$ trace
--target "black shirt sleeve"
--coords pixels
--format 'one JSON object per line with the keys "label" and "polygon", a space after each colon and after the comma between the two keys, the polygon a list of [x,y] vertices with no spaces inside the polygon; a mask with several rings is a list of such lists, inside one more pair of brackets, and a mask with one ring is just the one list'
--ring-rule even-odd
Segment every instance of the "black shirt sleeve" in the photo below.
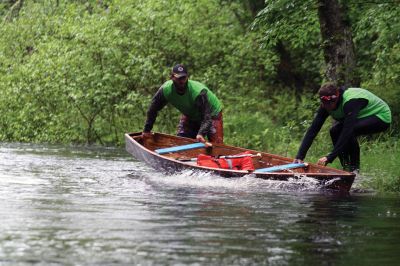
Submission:
{"label": "black shirt sleeve", "polygon": [[199,134],[203,136],[206,136],[210,130],[212,125],[211,108],[207,95],[207,90],[203,89],[197,97],[195,101],[195,103],[201,114],[201,124],[198,133]]}
{"label": "black shirt sleeve", "polygon": [[319,132],[326,119],[329,115],[329,114],[326,110],[321,107],[317,110],[317,111],[316,115],[311,125],[308,129],[303,139],[299,149],[296,156],[296,159],[304,160],[305,157],[312,143]]}
{"label": "black shirt sleeve", "polygon": [[347,143],[354,132],[355,122],[356,124],[357,117],[361,109],[365,107],[368,103],[368,99],[350,99],[343,107],[344,112],[345,116],[343,123],[343,128],[341,132],[338,140],[335,145],[333,149],[327,156],[329,163],[333,161],[337,156],[344,148]]}
{"label": "black shirt sleeve", "polygon": [[151,131],[156,120],[157,115],[160,110],[165,107],[167,103],[168,103],[163,94],[163,87],[160,87],[156,94],[153,97],[150,105],[147,112],[147,119],[145,123],[144,130],[142,131],[146,132],[150,132]]}

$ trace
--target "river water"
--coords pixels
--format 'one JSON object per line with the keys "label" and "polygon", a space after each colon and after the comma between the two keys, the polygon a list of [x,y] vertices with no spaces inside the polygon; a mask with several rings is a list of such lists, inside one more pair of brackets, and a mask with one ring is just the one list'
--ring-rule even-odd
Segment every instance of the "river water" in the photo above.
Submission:
{"label": "river water", "polygon": [[395,195],[380,195],[372,192],[341,195],[320,191],[312,182],[294,183],[261,180],[250,177],[228,179],[202,173],[183,172],[169,177],[150,168],[134,159],[122,149],[111,148],[60,146],[8,143],[0,143],[0,265],[248,265],[398,265],[400,258],[399,252],[400,232],[400,197]]}

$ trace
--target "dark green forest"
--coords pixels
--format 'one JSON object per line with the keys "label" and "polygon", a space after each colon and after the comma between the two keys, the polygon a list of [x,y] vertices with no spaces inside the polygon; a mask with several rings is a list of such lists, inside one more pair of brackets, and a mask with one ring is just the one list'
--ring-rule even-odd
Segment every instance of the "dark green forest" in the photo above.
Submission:
{"label": "dark green forest", "polygon": [[[183,62],[188,68],[192,79],[205,83],[223,102],[225,140],[227,144],[267,151],[285,156],[294,157],[305,131],[310,124],[319,103],[316,93],[322,82],[333,81],[344,86],[356,86],[370,90],[388,103],[393,113],[393,124],[389,132],[361,140],[362,160],[361,171],[375,177],[365,180],[366,185],[382,191],[400,191],[400,166],[396,162],[400,155],[398,144],[400,115],[400,0],[371,1],[357,0],[306,0],[302,1],[282,0],[190,0],[186,1],[164,0],[129,1],[117,0],[1,0],[0,8],[0,140],[5,141],[113,145],[123,145],[124,132],[142,131],[149,102],[162,83],[168,79],[171,66]],[[330,151],[329,122],[325,124],[305,160],[313,162]],[[153,130],[168,133],[175,133],[179,115],[177,111],[170,107],[162,109]],[[332,166],[340,167],[336,160]]]}

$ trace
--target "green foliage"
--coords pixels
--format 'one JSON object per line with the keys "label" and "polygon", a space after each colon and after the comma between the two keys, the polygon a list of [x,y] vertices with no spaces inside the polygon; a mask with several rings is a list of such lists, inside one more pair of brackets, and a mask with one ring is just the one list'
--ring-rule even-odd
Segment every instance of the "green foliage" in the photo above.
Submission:
{"label": "green foliage", "polygon": [[400,158],[400,149],[398,145],[398,139],[382,136],[380,141],[367,141],[362,144],[362,170],[361,174],[362,182],[366,187],[372,187],[379,191],[400,192],[400,166],[398,163],[398,158]]}
{"label": "green foliage", "polygon": [[[280,0],[266,1],[265,8],[261,10],[254,21],[252,29],[258,32],[260,42],[265,49],[272,51],[276,55],[282,56],[283,64],[283,68],[287,68],[299,76],[305,83],[304,85],[307,90],[314,90],[314,84],[319,84],[321,80],[321,73],[324,66],[323,54],[321,47],[321,40],[319,23],[317,11],[317,5],[316,1],[310,0],[302,1]],[[287,55],[283,52],[278,50],[282,47],[287,51]],[[289,61],[292,66],[285,66],[285,61]]]}
{"label": "green foliage", "polygon": [[400,10],[397,6],[390,3],[384,3],[377,5],[369,5],[367,4],[358,6],[359,10],[353,10],[353,16],[359,19],[353,22],[356,33],[354,38],[357,48],[360,70],[363,75],[363,86],[373,91],[387,101],[391,108],[394,116],[394,122],[395,128],[398,128],[400,115],[400,91],[398,88],[400,81]]}
{"label": "green foliage", "polygon": [[[294,158],[304,133],[310,125],[313,118],[314,114],[318,107],[318,102],[312,94],[304,94],[300,98],[293,93],[276,93],[261,101],[261,95],[253,95],[246,105],[233,104],[224,111],[233,114],[225,118],[224,125],[225,134],[227,142],[234,145],[267,151],[278,154]],[[327,151],[331,148],[330,138],[328,136],[328,129],[325,128],[330,125],[326,125],[316,140],[317,145],[312,146],[310,154],[326,155]]]}
{"label": "green foliage", "polygon": [[312,45],[317,45],[320,39],[319,34],[319,26],[318,17],[316,11],[316,2],[311,0],[303,1],[279,0],[266,1],[266,7],[261,11],[259,13],[253,24],[253,28],[259,28],[264,32],[263,40],[265,45],[273,47],[281,40],[289,44],[291,48],[295,49],[299,48],[304,50]]}
{"label": "green foliage", "polygon": [[[18,19],[1,28],[2,37],[0,45],[12,49],[1,49],[1,84],[3,97],[0,106],[3,114],[1,138],[7,140],[85,142],[119,142],[122,138],[121,132],[135,129],[140,130],[144,122],[144,116],[150,97],[168,76],[168,68],[177,62],[196,62],[192,65],[187,63],[194,73],[203,71],[221,63],[216,60],[225,54],[230,39],[238,35],[230,12],[220,12],[216,2],[203,1],[183,4],[177,2],[157,1],[138,2],[111,1],[106,8],[93,2],[84,4],[63,1],[59,6],[48,2],[38,3],[27,2],[22,10]],[[232,29],[223,31],[213,27],[213,23]],[[203,38],[204,32],[209,32],[207,38]]]}

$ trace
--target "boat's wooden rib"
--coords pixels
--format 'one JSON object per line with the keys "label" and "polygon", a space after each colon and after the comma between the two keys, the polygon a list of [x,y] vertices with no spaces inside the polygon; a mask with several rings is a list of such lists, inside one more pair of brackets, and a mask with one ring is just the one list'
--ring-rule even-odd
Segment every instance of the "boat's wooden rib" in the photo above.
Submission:
{"label": "boat's wooden rib", "polygon": [[[225,177],[239,177],[252,173],[258,178],[280,180],[286,180],[303,176],[310,177],[318,180],[325,188],[343,191],[349,191],[354,180],[355,174],[332,168],[309,163],[304,167],[298,167],[290,169],[278,169],[272,172],[263,172],[256,170],[292,164],[293,159],[272,154],[221,144],[213,143],[212,147],[197,147],[194,149],[185,149],[164,154],[158,154],[156,150],[192,144],[196,144],[196,140],[159,133],[155,133],[150,137],[143,139],[141,132],[125,134],[126,146],[126,150],[136,158],[148,164],[156,169],[161,169],[167,172],[174,172],[186,169],[195,169],[212,172]],[[195,160],[184,160],[181,158],[195,158],[201,153],[217,157],[220,156],[235,155],[247,151],[261,155],[252,157],[256,171],[252,172],[241,170],[236,170],[206,167],[197,165]]]}

